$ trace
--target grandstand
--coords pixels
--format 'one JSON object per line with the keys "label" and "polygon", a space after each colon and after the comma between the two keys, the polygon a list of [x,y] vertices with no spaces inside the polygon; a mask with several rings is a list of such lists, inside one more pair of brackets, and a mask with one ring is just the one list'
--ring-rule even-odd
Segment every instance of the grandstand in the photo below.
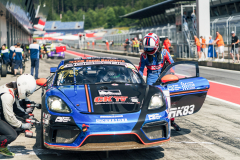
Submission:
{"label": "grandstand", "polygon": [[52,32],[56,33],[69,34],[74,34],[83,33],[84,31],[84,23],[83,21],[75,22],[69,22],[53,21],[47,21],[45,27],[46,34],[47,33],[54,33]]}
{"label": "grandstand", "polygon": [[[193,36],[197,33],[194,27],[194,23],[191,17],[191,13],[196,12],[196,0],[180,1],[182,0],[166,0],[166,1],[159,3],[125,15],[121,16],[123,18],[138,19],[140,20],[139,27],[130,29],[128,34],[123,34],[105,35],[102,39],[110,40],[114,40],[115,43],[123,43],[126,38],[130,39],[135,37],[141,34],[143,37],[147,32],[152,32],[156,33],[160,37],[168,36],[171,40],[172,44],[177,52],[187,52],[189,57],[193,54],[193,50],[194,42]],[[235,31],[236,35],[240,36],[240,0],[209,0],[210,6],[210,34],[214,37],[217,30],[223,37],[225,44],[231,44],[231,31]],[[187,26],[188,30],[184,30],[183,16],[184,18],[183,12],[187,18]],[[175,26],[179,23],[179,17],[180,19],[180,25]]]}

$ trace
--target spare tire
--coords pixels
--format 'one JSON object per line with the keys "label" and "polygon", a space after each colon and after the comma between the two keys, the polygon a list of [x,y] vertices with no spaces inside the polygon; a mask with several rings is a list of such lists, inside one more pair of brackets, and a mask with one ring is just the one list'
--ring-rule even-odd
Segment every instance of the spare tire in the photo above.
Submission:
{"label": "spare tire", "polygon": [[7,65],[6,64],[2,64],[2,68],[1,77],[6,77],[7,75]]}

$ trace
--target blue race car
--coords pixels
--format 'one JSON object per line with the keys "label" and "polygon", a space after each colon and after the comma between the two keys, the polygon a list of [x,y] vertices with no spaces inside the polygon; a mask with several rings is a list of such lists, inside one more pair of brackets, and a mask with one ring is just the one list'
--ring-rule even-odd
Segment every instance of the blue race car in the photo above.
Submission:
{"label": "blue race car", "polygon": [[170,141],[170,117],[179,117],[193,114],[199,111],[203,104],[209,88],[209,83],[205,78],[199,77],[199,73],[198,64],[194,62],[179,62],[169,65],[160,76],[154,85],[147,85],[133,64],[128,59],[123,59],[104,57],[89,57],[87,58],[78,58],[61,61],[57,68],[51,68],[51,73],[55,73],[48,80],[43,90],[41,118],[42,123],[41,130],[41,148],[64,150],[91,151],[103,151],[120,150],[137,149],[160,145],[161,144]]}

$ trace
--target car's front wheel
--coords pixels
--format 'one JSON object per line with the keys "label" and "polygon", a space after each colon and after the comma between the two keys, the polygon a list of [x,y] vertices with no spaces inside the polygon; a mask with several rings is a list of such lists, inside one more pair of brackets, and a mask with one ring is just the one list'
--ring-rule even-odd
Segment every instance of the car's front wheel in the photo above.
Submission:
{"label": "car's front wheel", "polygon": [[45,148],[44,143],[43,130],[43,113],[41,108],[41,119],[40,132],[40,148],[42,149],[46,149],[46,146]]}

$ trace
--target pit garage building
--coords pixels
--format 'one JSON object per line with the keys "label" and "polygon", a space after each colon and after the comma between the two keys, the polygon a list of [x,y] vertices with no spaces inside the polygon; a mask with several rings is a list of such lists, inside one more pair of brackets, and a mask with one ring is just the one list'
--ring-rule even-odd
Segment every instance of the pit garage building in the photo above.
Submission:
{"label": "pit garage building", "polygon": [[0,41],[0,45],[6,44],[9,47],[14,44],[18,42],[25,44],[27,44],[31,43],[32,39],[33,26],[36,15],[39,8],[39,1],[37,0],[0,0],[0,34],[1,38]]}

